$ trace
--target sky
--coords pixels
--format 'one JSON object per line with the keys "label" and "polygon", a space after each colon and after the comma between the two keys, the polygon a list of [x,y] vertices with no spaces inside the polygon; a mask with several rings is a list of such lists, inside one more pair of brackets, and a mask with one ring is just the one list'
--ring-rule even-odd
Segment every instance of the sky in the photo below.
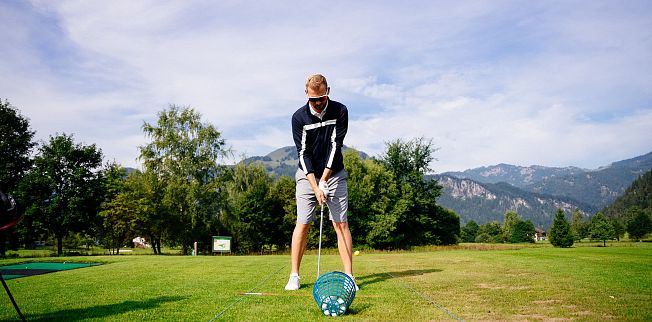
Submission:
{"label": "sky", "polygon": [[305,80],[309,74],[324,73],[331,88],[330,99],[344,103],[349,109],[349,129],[344,143],[373,156],[381,156],[388,141],[431,138],[436,160],[431,165],[433,172],[457,171],[501,163],[594,169],[652,151],[652,1],[303,1],[34,1],[2,0],[0,8],[0,96],[22,112],[41,143],[58,134],[72,134],[78,143],[98,145],[105,158],[129,167],[140,168],[139,147],[149,142],[142,130],[143,122],[156,123],[158,113],[172,105],[192,108],[202,115],[202,121],[214,125],[235,153],[235,158],[265,155],[280,147],[293,145],[290,115],[305,103]]}

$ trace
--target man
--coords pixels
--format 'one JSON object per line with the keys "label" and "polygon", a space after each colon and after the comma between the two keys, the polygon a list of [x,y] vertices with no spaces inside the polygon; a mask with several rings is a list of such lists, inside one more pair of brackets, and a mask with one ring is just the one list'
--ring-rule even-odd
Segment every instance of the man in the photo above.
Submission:
{"label": "man", "polygon": [[320,74],[314,74],[307,79],[305,87],[308,102],[294,113],[292,119],[293,136],[299,158],[299,167],[295,175],[296,185],[297,219],[291,242],[291,274],[285,290],[298,290],[300,286],[299,270],[302,258],[305,251],[310,224],[316,217],[315,212],[317,204],[321,206],[326,203],[337,235],[338,247],[345,273],[352,277],[352,240],[347,220],[348,201],[347,178],[341,150],[348,127],[348,112],[346,106],[338,102],[330,100],[328,96],[330,89],[324,76]]}

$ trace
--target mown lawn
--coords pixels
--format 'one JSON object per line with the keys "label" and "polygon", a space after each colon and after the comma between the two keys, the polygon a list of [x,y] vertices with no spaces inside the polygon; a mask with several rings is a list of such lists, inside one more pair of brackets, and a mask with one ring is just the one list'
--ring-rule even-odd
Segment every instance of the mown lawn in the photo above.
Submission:
{"label": "mown lawn", "polygon": [[[568,249],[558,249],[545,245],[510,247],[478,245],[464,245],[456,247],[425,248],[415,252],[365,252],[354,258],[355,273],[361,288],[347,315],[337,318],[323,317],[312,299],[312,285],[316,276],[316,255],[305,256],[302,269],[302,289],[296,292],[283,291],[289,272],[289,255],[261,256],[99,256],[60,258],[55,260],[104,262],[104,265],[11,280],[7,282],[28,321],[133,321],[138,320],[183,321],[307,321],[330,319],[347,321],[525,320],[652,321],[652,243],[611,243],[608,247],[580,246]],[[0,321],[18,318],[3,290],[0,296]],[[339,258],[330,252],[322,257],[322,272],[340,269]],[[1,265],[12,264],[26,259],[0,260]],[[261,295],[243,295],[247,292],[263,293]]]}

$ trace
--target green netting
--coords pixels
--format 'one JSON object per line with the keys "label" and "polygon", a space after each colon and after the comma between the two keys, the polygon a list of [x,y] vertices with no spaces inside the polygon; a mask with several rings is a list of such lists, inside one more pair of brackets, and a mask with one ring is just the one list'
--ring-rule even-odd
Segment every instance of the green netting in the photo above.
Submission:
{"label": "green netting", "polygon": [[98,265],[100,264],[95,263],[79,263],[57,262],[32,262],[20,264],[10,265],[0,267],[0,269],[43,269],[56,270],[58,271]]}
{"label": "green netting", "polygon": [[26,263],[10,265],[0,267],[0,271],[4,279],[11,279],[23,277],[43,274],[60,271],[80,268],[98,265],[101,265],[98,263],[79,263],[57,262],[29,262],[31,263]]}

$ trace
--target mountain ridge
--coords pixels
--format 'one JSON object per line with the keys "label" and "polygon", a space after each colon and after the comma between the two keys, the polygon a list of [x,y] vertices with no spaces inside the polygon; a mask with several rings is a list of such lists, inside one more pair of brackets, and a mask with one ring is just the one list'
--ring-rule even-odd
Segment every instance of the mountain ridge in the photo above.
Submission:
{"label": "mountain ridge", "polygon": [[[473,219],[480,224],[494,220],[502,221],[505,211],[515,211],[522,217],[530,220],[539,227],[548,228],[558,207],[569,213],[574,209],[579,209],[587,218],[611,203],[627,189],[637,177],[652,169],[652,152],[640,156],[619,161],[594,169],[585,169],[573,166],[561,167],[550,167],[534,165],[528,167],[512,165],[505,163],[471,169],[459,172],[447,172],[427,176],[439,181],[443,188],[438,203],[460,215],[463,223]],[[298,160],[295,147],[287,146],[274,150],[265,156],[247,158],[243,162],[261,162],[268,172],[278,176],[285,175],[293,177],[297,168]],[[369,157],[366,153],[358,151],[364,159]]]}
{"label": "mountain ridge", "polygon": [[[268,172],[273,174],[276,176],[287,176],[294,177],[299,162],[297,154],[296,147],[292,146],[286,146],[277,149],[264,156],[256,156],[247,158],[241,162],[248,163],[257,162],[262,164]],[[361,158],[366,159],[370,157],[367,154],[361,151],[356,150],[360,154]],[[351,148],[345,145],[344,145],[342,150],[344,151]]]}

